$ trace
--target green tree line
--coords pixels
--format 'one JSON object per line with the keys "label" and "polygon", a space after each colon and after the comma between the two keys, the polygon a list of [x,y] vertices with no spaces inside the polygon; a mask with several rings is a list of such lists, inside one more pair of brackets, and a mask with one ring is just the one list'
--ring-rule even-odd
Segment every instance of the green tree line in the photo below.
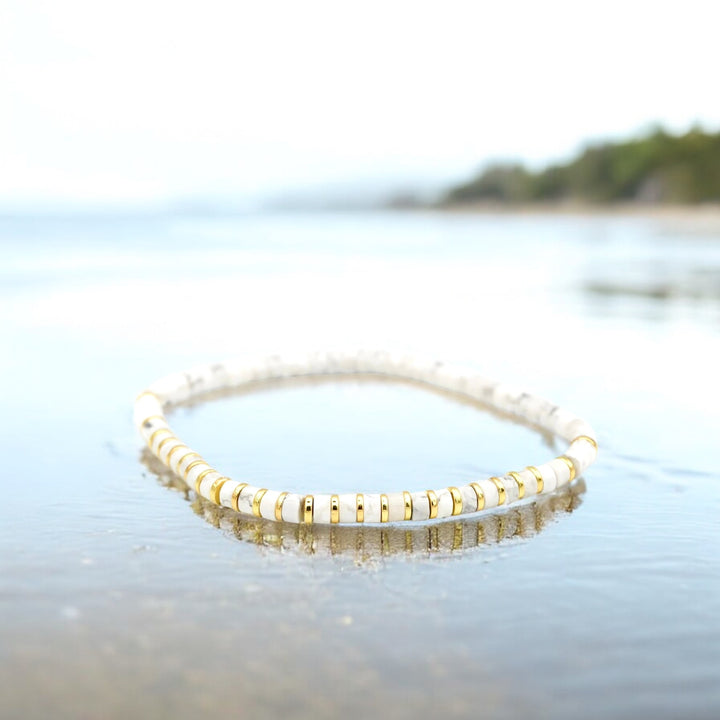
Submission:
{"label": "green tree line", "polygon": [[605,142],[588,146],[575,158],[564,164],[556,164],[534,173],[519,164],[500,163],[489,166],[468,182],[451,189],[442,200],[449,205],[480,202],[525,203],[555,201],[575,201],[591,203],[629,202],[686,203],[720,202],[720,133],[709,133],[695,127],[684,134],[675,135],[659,128],[639,138],[618,142]]}

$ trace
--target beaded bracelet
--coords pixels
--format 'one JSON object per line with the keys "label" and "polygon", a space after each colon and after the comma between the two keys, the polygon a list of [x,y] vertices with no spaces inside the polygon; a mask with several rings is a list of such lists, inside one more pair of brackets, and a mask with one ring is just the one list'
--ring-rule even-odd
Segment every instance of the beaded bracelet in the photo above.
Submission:
{"label": "beaded bracelet", "polygon": [[[585,421],[545,400],[505,385],[490,381],[469,369],[383,352],[319,353],[297,358],[268,357],[258,361],[206,365],[162,378],[140,394],[135,402],[135,421],[151,452],[200,496],[217,505],[245,514],[272,520],[296,523],[391,523],[405,521],[425,521],[478,512],[510,504],[534,495],[549,494],[575,480],[594,462],[598,449],[595,433]],[[466,484],[436,489],[382,493],[302,494],[276,491],[229,479],[213,468],[196,452],[183,443],[168,426],[163,410],[216,391],[241,387],[264,381],[298,377],[354,374],[372,375],[409,380],[468,397],[497,410],[525,420],[571,443],[565,453],[545,463]]]}

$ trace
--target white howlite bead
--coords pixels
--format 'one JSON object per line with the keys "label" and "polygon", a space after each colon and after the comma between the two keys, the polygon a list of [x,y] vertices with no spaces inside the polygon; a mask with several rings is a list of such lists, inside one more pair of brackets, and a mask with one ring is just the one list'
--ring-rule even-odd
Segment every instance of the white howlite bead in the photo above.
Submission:
{"label": "white howlite bead", "polygon": [[364,523],[379,523],[381,520],[381,513],[380,494],[364,494]]}
{"label": "white howlite bead", "polygon": [[328,494],[316,494],[313,499],[313,522],[317,523],[326,524],[330,523],[330,504],[331,496]]}
{"label": "white howlite bead", "polygon": [[538,408],[537,413],[537,418],[532,421],[545,430],[554,433],[553,416],[558,407],[548,402]]}
{"label": "white howlite bead", "polygon": [[250,382],[253,376],[253,372],[246,363],[239,361],[232,361],[225,364],[225,370],[227,374],[229,385],[232,387],[237,387]]}
{"label": "white howlite bead", "polygon": [[553,469],[556,475],[557,481],[557,487],[565,485],[570,481],[570,476],[571,474],[570,469],[566,463],[562,460],[556,458],[551,460],[549,464]]}
{"label": "white howlite bead", "polygon": [[174,439],[164,444],[160,451],[157,455],[160,460],[167,465],[168,458],[170,454],[175,448],[180,447],[184,447],[184,443],[178,439]]}
{"label": "white howlite bead", "polygon": [[524,498],[537,494],[537,480],[534,474],[529,470],[523,470],[518,472],[524,484],[525,491]]}
{"label": "white howlite bead", "polygon": [[576,438],[583,435],[591,438],[597,441],[597,435],[591,426],[583,420],[577,418],[568,424],[561,430],[556,433],[568,442],[572,442]]}
{"label": "white howlite bead", "polygon": [[536,411],[537,416],[536,423],[545,429],[548,429],[548,425],[552,416],[552,414],[556,407],[552,402],[543,399],[539,404]]}
{"label": "white howlite bead", "polygon": [[215,364],[206,364],[192,368],[187,374],[191,397],[223,388],[228,386],[229,376],[224,365],[217,363]]}
{"label": "white howlite bead", "polygon": [[252,514],[252,502],[256,493],[260,488],[249,484],[247,487],[243,489],[238,498],[238,511],[248,514]]}
{"label": "white howlite bead", "polygon": [[343,523],[355,523],[357,507],[356,502],[357,497],[356,493],[339,494],[340,522]]}
{"label": "white howlite bead", "polygon": [[201,459],[200,457],[194,454],[187,457],[188,453],[192,453],[192,450],[189,450],[185,453],[178,452],[173,458],[173,468],[178,475],[183,478],[188,466],[192,463]]}
{"label": "white howlite bead", "polygon": [[554,491],[557,486],[557,478],[553,468],[550,464],[547,463],[537,466],[537,468],[543,479],[543,489],[542,494],[548,494]]}
{"label": "white howlite bead", "polygon": [[566,454],[574,462],[578,477],[596,460],[597,452],[594,446],[585,440],[579,440],[571,444]]}
{"label": "white howlite bead", "polygon": [[201,482],[199,490],[199,494],[204,498],[210,500],[210,490],[214,481],[221,477],[221,474],[217,472],[212,472],[205,476]]}
{"label": "white howlite bead", "polygon": [[474,489],[469,485],[464,485],[459,488],[463,498],[463,514],[475,512],[477,509],[477,495]]}
{"label": "white howlite bead", "polygon": [[429,517],[429,503],[427,493],[428,492],[422,491],[411,493],[413,506],[412,520],[427,520]]}
{"label": "white howlite bead", "polygon": [[444,489],[437,490],[436,493],[438,500],[438,510],[437,517],[440,518],[450,517],[453,513],[453,505],[454,505],[451,493],[447,488],[442,488]]}
{"label": "white howlite bead", "polygon": [[220,503],[223,507],[232,508],[232,495],[235,489],[240,483],[233,480],[229,480],[224,483],[220,490],[219,497]]}
{"label": "white howlite bead", "polygon": [[263,497],[260,503],[260,512],[262,517],[273,520],[275,519],[275,506],[279,496],[280,496],[280,491],[268,490]]}
{"label": "white howlite bead", "polygon": [[211,377],[210,367],[206,364],[190,368],[185,374],[187,379],[187,384],[189,389],[190,397],[200,395],[208,390],[208,383]]}
{"label": "white howlite bead", "polygon": [[466,384],[466,394],[476,400],[487,403],[494,393],[495,388],[497,384],[479,375],[473,374],[468,380]]}
{"label": "white howlite bead", "polygon": [[153,453],[158,457],[158,447],[164,440],[168,439],[168,443],[170,442],[169,438],[173,437],[171,431],[168,433],[160,433],[156,435],[152,442],[149,446]]}
{"label": "white howlite bead", "polygon": [[304,496],[293,493],[289,493],[283,502],[282,509],[282,517],[284,521],[298,523],[302,521],[301,512],[302,501]]}
{"label": "white howlite bead", "polygon": [[403,521],[405,515],[404,496],[402,492],[388,493],[389,522],[396,522]]}
{"label": "white howlite bead", "polygon": [[157,396],[161,402],[181,402],[190,398],[190,390],[185,373],[174,373],[158,380],[147,389]]}
{"label": "white howlite bead", "polygon": [[135,403],[133,416],[135,425],[140,427],[143,421],[151,417],[158,415],[163,415],[162,405],[154,395],[145,394],[138,397]]}
{"label": "white howlite bead", "polygon": [[185,480],[186,484],[194,491],[197,478],[201,473],[212,468],[207,463],[203,462],[191,468]]}
{"label": "white howlite bead", "polygon": [[485,502],[484,509],[498,507],[499,496],[497,488],[493,482],[488,479],[486,479],[478,482],[478,484],[484,493]]}
{"label": "white howlite bead", "polygon": [[168,423],[160,418],[153,418],[146,421],[140,428],[140,432],[146,442],[147,442],[154,432],[160,429],[169,429]]}
{"label": "white howlite bead", "polygon": [[559,407],[551,416],[551,430],[560,437],[567,438],[570,431],[577,423],[580,419],[574,414]]}
{"label": "white howlite bead", "polygon": [[503,384],[499,384],[494,389],[491,404],[498,409],[513,413],[516,409],[518,398],[522,395],[522,391],[515,387]]}
{"label": "white howlite bead", "polygon": [[505,504],[510,504],[516,502],[519,498],[519,489],[517,481],[510,476],[505,475],[500,478],[502,483],[505,488]]}

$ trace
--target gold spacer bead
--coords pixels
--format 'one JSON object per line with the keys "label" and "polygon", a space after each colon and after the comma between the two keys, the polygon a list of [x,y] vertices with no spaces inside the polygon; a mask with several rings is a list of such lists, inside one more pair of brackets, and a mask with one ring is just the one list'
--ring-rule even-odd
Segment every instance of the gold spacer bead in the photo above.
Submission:
{"label": "gold spacer bead", "polygon": [[252,513],[257,517],[261,517],[260,506],[262,499],[267,492],[267,488],[262,488],[257,491],[254,496],[252,502]]}
{"label": "gold spacer bead", "polygon": [[219,497],[221,489],[224,484],[230,480],[226,477],[220,477],[214,481],[211,487],[209,493],[210,499],[214,504],[221,505]]}
{"label": "gold spacer bead", "polygon": [[199,474],[196,480],[195,485],[195,490],[198,495],[200,495],[200,486],[203,480],[207,475],[211,473],[216,472],[213,468],[209,468]]}
{"label": "gold spacer bead", "polygon": [[278,497],[275,504],[275,508],[274,512],[276,521],[283,521],[282,513],[282,509],[284,501],[288,494],[288,492],[282,492]]}
{"label": "gold spacer bead", "polygon": [[242,492],[248,485],[248,483],[240,483],[233,491],[231,499],[231,506],[236,512],[240,512],[238,504],[239,498]]}
{"label": "gold spacer bead", "polygon": [[563,461],[568,467],[570,471],[570,477],[568,483],[572,483],[576,476],[576,470],[574,464],[570,458],[564,455],[563,455],[556,458]]}
{"label": "gold spacer bead", "polygon": [[333,524],[337,524],[339,521],[339,496],[335,494],[331,495],[330,504],[330,522]]}
{"label": "gold spacer bead", "polygon": [[148,390],[146,390],[141,392],[136,396],[135,400],[136,404],[142,397],[146,396],[150,396],[154,398],[159,401],[159,400],[158,396],[154,393]]}
{"label": "gold spacer bead", "polygon": [[164,445],[169,442],[175,440],[179,440],[173,433],[167,437],[163,438],[158,444],[158,446],[155,452],[158,457],[160,456],[160,453]]}
{"label": "gold spacer bead", "polygon": [[147,441],[148,446],[152,450],[153,443],[156,437],[159,433],[167,433],[171,436],[173,436],[173,432],[167,427],[163,427],[155,430],[150,436]]}
{"label": "gold spacer bead", "polygon": [[504,486],[499,478],[494,476],[489,478],[491,482],[495,485],[498,491],[498,506],[503,505],[506,499],[506,491]]}
{"label": "gold spacer bead", "polygon": [[182,464],[187,458],[192,457],[196,457],[201,460],[201,456],[196,452],[192,451],[189,451],[183,455],[180,459],[177,464],[177,470],[178,474]]}
{"label": "gold spacer bead", "polygon": [[389,518],[389,505],[388,498],[386,494],[380,494],[381,516],[381,522],[384,523],[388,522]]}
{"label": "gold spacer bead", "polygon": [[435,492],[431,490],[427,490],[426,493],[428,498],[429,506],[429,518],[432,519],[436,518],[438,513],[438,500],[437,496]]}
{"label": "gold spacer bead", "polygon": [[537,467],[533,466],[528,466],[527,469],[535,476],[537,483],[537,488],[536,493],[539,494],[543,492],[544,486],[544,480],[540,472]]}
{"label": "gold spacer bead", "polygon": [[595,450],[598,451],[598,445],[596,441],[592,438],[586,435],[581,435],[574,438],[573,443],[579,440],[584,440],[594,446]]}
{"label": "gold spacer bead", "polygon": [[477,506],[476,511],[480,511],[484,509],[485,505],[485,498],[484,493],[482,489],[477,482],[471,482],[470,485],[474,491],[477,497]]}
{"label": "gold spacer bead", "polygon": [[184,477],[186,481],[188,479],[189,473],[192,469],[194,467],[201,464],[207,464],[204,460],[200,459],[189,463],[184,472]]}
{"label": "gold spacer bead", "polygon": [[407,491],[403,491],[404,507],[404,520],[408,521],[412,519],[413,508],[412,495]]}
{"label": "gold spacer bead", "polygon": [[170,459],[173,454],[178,450],[182,449],[190,451],[189,450],[189,448],[185,445],[181,443],[181,444],[175,446],[170,450],[166,459],[165,462],[168,465],[170,465]]}
{"label": "gold spacer bead", "polygon": [[508,476],[513,478],[516,482],[518,486],[518,499],[524,498],[525,492],[525,486],[524,482],[517,472],[513,471],[507,473]]}
{"label": "gold spacer bead", "polygon": [[463,500],[462,495],[457,487],[452,486],[448,488],[453,500],[453,508],[452,515],[458,515],[462,512],[463,506]]}
{"label": "gold spacer bead", "polygon": [[314,499],[313,495],[308,495],[304,497],[303,506],[303,523],[309,524],[313,522],[313,511]]}
{"label": "gold spacer bead", "polygon": [[361,492],[356,495],[356,522],[360,523],[364,523],[364,496]]}

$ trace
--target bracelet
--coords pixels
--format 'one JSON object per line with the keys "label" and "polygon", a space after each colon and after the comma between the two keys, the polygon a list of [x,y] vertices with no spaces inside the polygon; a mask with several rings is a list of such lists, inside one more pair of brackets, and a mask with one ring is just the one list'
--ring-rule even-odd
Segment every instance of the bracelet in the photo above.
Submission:
{"label": "bracelet", "polygon": [[[201,497],[219,506],[252,516],[293,523],[392,523],[406,521],[425,521],[478,512],[508,505],[535,495],[551,493],[575,480],[595,461],[598,448],[595,433],[585,421],[545,400],[508,386],[491,381],[465,368],[383,352],[319,353],[297,358],[268,357],[256,362],[236,362],[206,365],[162,378],[138,395],[135,404],[135,421],[151,452]],[[354,374],[381,376],[409,380],[471,398],[496,410],[527,421],[570,443],[565,453],[545,463],[466,484],[438,489],[382,493],[302,494],[277,491],[230,479],[216,470],[178,438],[169,427],[164,410],[210,393],[260,382],[298,377]]]}
{"label": "bracelet", "polygon": [[[352,555],[360,563],[383,556],[398,555],[448,554],[514,539],[530,539],[543,532],[549,524],[574,511],[581,505],[586,486],[582,478],[551,493],[537,496],[530,502],[517,503],[503,512],[466,514],[441,522],[423,523],[353,524],[324,524],[302,525],[279,522],[232,512],[197,495],[144,446],[139,460],[163,487],[181,492],[185,495],[193,512],[209,524],[242,542],[289,551],[317,555]],[[302,383],[304,379],[292,379],[291,383]],[[222,392],[224,398],[231,394]]]}

